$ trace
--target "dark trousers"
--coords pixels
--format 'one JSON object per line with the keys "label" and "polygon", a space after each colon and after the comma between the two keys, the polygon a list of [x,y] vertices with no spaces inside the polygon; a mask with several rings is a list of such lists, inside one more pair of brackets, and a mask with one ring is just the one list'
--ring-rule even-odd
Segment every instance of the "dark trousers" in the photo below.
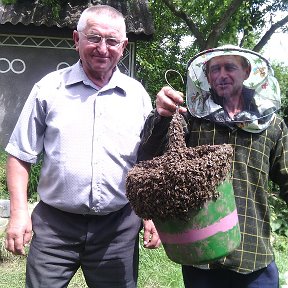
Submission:
{"label": "dark trousers", "polygon": [[141,228],[141,221],[131,209],[129,204],[120,210],[104,216],[86,216],[64,212],[40,202],[33,211],[32,217],[33,229],[34,233],[30,247],[27,261],[26,282],[26,287],[32,288],[55,288],[66,287],[80,266],[81,267],[88,287],[113,288],[135,288],[137,283],[138,269],[138,254],[139,250],[138,235]]}
{"label": "dark trousers", "polygon": [[242,274],[232,271],[225,269],[214,269],[208,270],[200,269],[190,266],[182,266],[182,270],[184,282],[186,288],[279,288],[279,276],[277,267],[274,261],[272,263],[265,268],[248,274]]}

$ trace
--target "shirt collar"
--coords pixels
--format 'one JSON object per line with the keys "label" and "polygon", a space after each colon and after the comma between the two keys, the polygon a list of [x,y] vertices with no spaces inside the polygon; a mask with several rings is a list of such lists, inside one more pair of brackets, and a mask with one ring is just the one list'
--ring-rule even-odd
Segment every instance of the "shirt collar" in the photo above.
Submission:
{"label": "shirt collar", "polygon": [[102,92],[105,91],[113,89],[117,90],[119,92],[125,96],[126,94],[126,90],[124,86],[126,81],[125,81],[123,77],[126,77],[121,72],[118,67],[115,67],[115,69],[110,80],[105,86],[100,89],[89,79],[83,69],[83,67],[80,61],[80,60],[72,66],[70,67],[69,72],[66,79],[66,84],[67,86],[76,84],[77,83],[82,82],[86,85],[88,85]]}

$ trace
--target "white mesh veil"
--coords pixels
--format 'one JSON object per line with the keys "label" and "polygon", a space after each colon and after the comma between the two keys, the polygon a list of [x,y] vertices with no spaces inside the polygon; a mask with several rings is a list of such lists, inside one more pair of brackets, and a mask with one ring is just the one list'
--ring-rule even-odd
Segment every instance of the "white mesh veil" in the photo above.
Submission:
{"label": "white mesh veil", "polygon": [[[274,76],[273,70],[269,62],[262,56],[256,52],[230,45],[227,45],[207,50],[201,52],[195,56],[188,62],[187,67],[186,101],[189,112],[194,116],[200,118],[206,118],[212,121],[219,122],[228,126],[237,126],[244,130],[254,133],[258,133],[266,129],[274,117],[276,111],[280,109],[281,102],[280,99],[280,90],[278,82]],[[211,94],[211,88],[207,80],[204,70],[206,64],[211,58],[226,55],[236,55],[241,56],[247,59],[251,66],[251,72],[248,78],[243,84],[249,91],[253,91],[253,107],[257,107],[257,109],[251,110],[246,110],[242,112],[234,119],[224,119],[221,115],[223,108],[213,101]]]}

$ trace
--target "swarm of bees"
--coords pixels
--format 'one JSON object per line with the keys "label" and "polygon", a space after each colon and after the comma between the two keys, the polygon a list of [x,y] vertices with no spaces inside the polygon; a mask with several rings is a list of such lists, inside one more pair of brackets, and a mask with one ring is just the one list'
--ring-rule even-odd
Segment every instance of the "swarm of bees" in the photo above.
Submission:
{"label": "swarm of bees", "polygon": [[172,119],[169,129],[169,141],[167,151],[161,156],[156,157],[151,160],[143,161],[136,165],[129,171],[126,181],[126,193],[132,207],[137,215],[143,219],[153,219],[166,220],[175,218],[182,219],[187,219],[190,209],[199,209],[206,201],[218,198],[217,186],[226,179],[231,167],[233,152],[232,146],[227,144],[219,145],[205,145],[187,148],[185,142],[182,121],[182,117],[179,113],[175,113]]}

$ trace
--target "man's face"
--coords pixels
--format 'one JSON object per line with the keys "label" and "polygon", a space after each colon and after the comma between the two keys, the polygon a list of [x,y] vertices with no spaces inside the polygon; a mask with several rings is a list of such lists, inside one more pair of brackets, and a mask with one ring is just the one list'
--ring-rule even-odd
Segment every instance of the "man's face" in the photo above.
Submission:
{"label": "man's face", "polygon": [[[79,53],[80,58],[82,62],[83,68],[86,73],[91,80],[100,78],[104,76],[110,78],[114,68],[119,61],[128,42],[125,33],[125,25],[123,28],[123,23],[118,19],[111,19],[105,15],[101,16],[98,15],[90,18],[87,22],[85,30],[81,32],[74,31],[73,37],[76,45],[76,49]],[[87,36],[96,35],[107,38],[114,38],[122,43],[117,46],[108,46],[103,38],[99,43],[92,43],[88,41]]]}
{"label": "man's face", "polygon": [[220,56],[212,58],[209,62],[208,73],[207,77],[210,85],[213,90],[221,97],[240,97],[242,92],[243,82],[249,77],[250,71],[250,66],[243,68],[242,58],[239,56]]}

